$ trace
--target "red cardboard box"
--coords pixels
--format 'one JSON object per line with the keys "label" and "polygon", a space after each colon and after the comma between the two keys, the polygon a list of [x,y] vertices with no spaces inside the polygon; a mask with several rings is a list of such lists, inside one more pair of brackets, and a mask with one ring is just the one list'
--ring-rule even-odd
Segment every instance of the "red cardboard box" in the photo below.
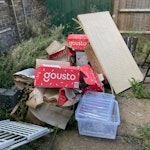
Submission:
{"label": "red cardboard box", "polygon": [[83,93],[87,90],[91,90],[96,91],[103,92],[104,90],[100,80],[99,80],[98,76],[96,72],[90,65],[87,64],[85,65],[81,67],[80,66],[80,70],[83,74],[83,79],[88,86],[86,88],[82,89]]}
{"label": "red cardboard box", "polygon": [[61,50],[50,55],[49,56],[48,58],[51,59],[58,59],[64,57],[68,55],[66,49],[62,49],[64,50]]}
{"label": "red cardboard box", "polygon": [[74,66],[68,66],[50,65],[44,65],[44,64],[37,68],[36,68],[35,72],[35,76],[34,85],[36,87],[42,87],[59,88],[79,88],[79,80],[80,72],[78,68]]}
{"label": "red cardboard box", "polygon": [[70,47],[75,50],[84,50],[86,46],[87,46],[89,42],[87,36],[84,34],[70,34],[67,39],[68,44],[69,46]]}

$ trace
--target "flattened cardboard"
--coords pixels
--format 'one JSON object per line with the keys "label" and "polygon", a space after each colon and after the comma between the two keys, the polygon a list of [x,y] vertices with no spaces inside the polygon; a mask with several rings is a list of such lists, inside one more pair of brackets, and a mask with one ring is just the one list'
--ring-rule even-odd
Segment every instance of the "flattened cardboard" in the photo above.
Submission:
{"label": "flattened cardboard", "polygon": [[45,123],[41,121],[34,116],[29,109],[28,109],[25,119],[25,120],[29,122],[37,125],[44,126],[45,124]]}
{"label": "flattened cardboard", "polygon": [[33,90],[29,95],[29,99],[26,101],[26,105],[30,107],[35,108],[43,103],[44,103],[43,98],[44,93],[46,89],[42,88],[34,88]]}
{"label": "flattened cardboard", "polygon": [[87,36],[92,48],[94,53],[93,54],[97,57],[99,68],[97,71],[95,66],[94,68],[98,73],[102,73],[103,72],[107,79],[110,85],[114,90],[116,94],[117,94],[131,87],[129,80],[133,78],[139,82],[143,81],[143,75],[136,63],[127,46],[124,41],[124,40],[116,26],[109,12],[107,11],[105,12],[100,12],[85,14],[78,15],[78,18],[82,25],[84,31]]}
{"label": "flattened cardboard", "polygon": [[52,106],[56,106],[58,101],[59,93],[59,89],[57,88],[47,88],[43,96],[43,101],[46,103],[50,104]]}
{"label": "flattened cardboard", "polygon": [[77,103],[81,97],[82,93],[81,95],[79,91],[78,92],[74,89],[67,88],[63,88],[61,89],[60,89],[59,93],[58,106],[70,107]]}
{"label": "flattened cardboard", "polygon": [[40,59],[36,59],[36,67],[37,69],[40,65],[44,64],[49,65],[55,65],[66,66],[70,66],[70,63],[69,62],[61,61],[54,60]]}
{"label": "flattened cardboard", "polygon": [[46,48],[46,52],[50,55],[56,52],[60,49],[62,48],[62,44],[59,42],[55,40]]}
{"label": "flattened cardboard", "polygon": [[43,122],[44,122],[53,126],[57,126],[58,128],[65,129],[69,120],[73,113],[73,111],[71,110],[64,109],[59,107],[51,106],[47,104],[43,103],[45,104],[43,104],[35,109],[29,108],[33,115],[37,118]]}
{"label": "flattened cardboard", "polygon": [[19,88],[17,89],[23,90],[27,84],[29,85],[33,85],[34,81],[34,77],[35,69],[33,68],[27,68],[29,69],[25,69],[21,71],[17,72],[13,74],[13,78],[15,85]]}
{"label": "flattened cardboard", "polygon": [[69,100],[62,105],[62,106],[67,107],[73,106],[75,104],[79,101],[82,95],[83,94],[76,94],[76,96],[70,99],[67,99]]}
{"label": "flattened cardboard", "polygon": [[48,56],[49,59],[55,60],[60,59],[66,57],[67,57],[69,49],[68,51],[68,48],[65,46],[63,46],[62,49],[56,52],[51,54],[51,55]]}

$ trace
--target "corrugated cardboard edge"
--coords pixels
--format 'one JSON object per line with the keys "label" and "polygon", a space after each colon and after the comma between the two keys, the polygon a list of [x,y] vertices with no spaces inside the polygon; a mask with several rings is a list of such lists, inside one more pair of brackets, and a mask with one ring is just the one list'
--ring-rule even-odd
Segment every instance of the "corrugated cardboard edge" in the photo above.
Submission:
{"label": "corrugated cardboard edge", "polygon": [[37,68],[42,64],[51,65],[55,65],[66,66],[70,66],[70,63],[69,62],[61,61],[52,60],[42,59],[36,59],[36,68]]}

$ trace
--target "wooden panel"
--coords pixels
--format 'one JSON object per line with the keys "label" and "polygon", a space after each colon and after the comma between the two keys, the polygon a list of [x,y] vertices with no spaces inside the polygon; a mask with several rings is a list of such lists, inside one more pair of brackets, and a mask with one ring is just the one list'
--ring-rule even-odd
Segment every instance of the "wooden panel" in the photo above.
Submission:
{"label": "wooden panel", "polygon": [[106,12],[102,12],[85,14],[78,15],[78,19],[79,19],[83,26],[83,29],[86,35],[87,35],[90,42],[91,46],[101,65],[105,75],[106,76],[108,81],[114,90],[116,94],[117,94],[131,87],[129,80],[131,80],[131,78],[135,78],[135,80],[141,81],[143,80],[143,76],[137,65],[128,48],[123,39],[114,22],[109,12],[107,10]]}
{"label": "wooden panel", "polygon": [[112,7],[113,5],[113,18],[114,22],[118,25],[117,23],[118,21],[118,12],[119,4],[119,0],[114,0],[113,3]]}
{"label": "wooden panel", "polygon": [[148,12],[149,14],[150,10],[150,9],[119,9],[119,12],[125,12],[123,13],[127,12],[125,13],[131,12],[129,13],[136,12],[134,13],[138,12],[136,13],[142,12],[142,13],[146,12],[144,13]]}
{"label": "wooden panel", "polygon": [[146,34],[150,34],[150,0],[114,0],[114,10],[113,14],[114,20],[118,27],[121,33],[133,33]]}
{"label": "wooden panel", "polygon": [[119,16],[119,26],[118,26],[120,30],[125,31],[125,30],[132,31],[150,31],[150,13],[120,13]]}

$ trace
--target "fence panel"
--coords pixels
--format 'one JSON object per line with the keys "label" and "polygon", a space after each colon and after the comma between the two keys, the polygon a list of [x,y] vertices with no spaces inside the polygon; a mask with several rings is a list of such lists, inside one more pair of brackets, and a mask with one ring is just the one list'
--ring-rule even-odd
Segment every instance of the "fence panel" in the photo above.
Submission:
{"label": "fence panel", "polygon": [[64,24],[66,28],[65,27],[65,32],[72,32],[76,25],[77,25],[72,19],[72,18],[76,18],[78,14],[93,12],[102,11],[110,11],[111,13],[112,4],[112,0],[56,0],[54,1],[50,0],[46,0],[47,5],[49,13],[49,14],[51,17],[50,22],[56,25]]}
{"label": "fence panel", "polygon": [[[132,33],[132,32],[144,34],[150,34],[150,0],[115,0],[114,5],[114,19],[121,33]],[[117,10],[119,11],[116,11]]]}

